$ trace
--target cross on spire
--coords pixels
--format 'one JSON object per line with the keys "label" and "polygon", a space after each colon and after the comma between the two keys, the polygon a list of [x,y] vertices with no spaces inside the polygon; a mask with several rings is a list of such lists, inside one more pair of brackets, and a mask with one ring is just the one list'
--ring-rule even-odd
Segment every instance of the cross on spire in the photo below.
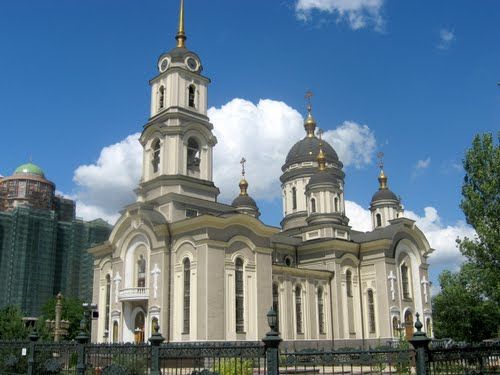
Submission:
{"label": "cross on spire", "polygon": [[382,170],[384,165],[383,162],[384,153],[380,151],[380,152],[377,153],[378,165],[381,170]]}
{"label": "cross on spire", "polygon": [[305,98],[307,102],[307,109],[310,113],[312,107],[311,102],[311,98],[313,95],[313,94],[309,89],[305,94]]}
{"label": "cross on spire", "polygon": [[246,160],[243,156],[241,160],[240,159],[240,163],[242,166],[242,175],[244,178],[245,174],[245,166]]}

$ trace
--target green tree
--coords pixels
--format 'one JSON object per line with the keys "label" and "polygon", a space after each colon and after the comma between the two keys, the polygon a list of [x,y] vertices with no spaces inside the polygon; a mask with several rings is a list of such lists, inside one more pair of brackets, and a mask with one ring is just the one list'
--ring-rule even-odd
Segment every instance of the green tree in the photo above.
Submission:
{"label": "green tree", "polygon": [[466,153],[463,165],[466,173],[462,189],[462,196],[461,207],[469,224],[474,228],[477,234],[474,239],[466,238],[457,240],[460,250],[467,258],[469,262],[473,263],[478,271],[484,295],[497,303],[497,310],[500,305],[500,167],[500,149],[499,145],[500,133],[498,131],[495,143],[494,136],[490,133],[475,136],[471,147]]}
{"label": "green tree", "polygon": [[[72,340],[77,336],[80,329],[79,326],[80,322],[83,317],[84,310],[82,306],[83,301],[76,298],[68,297],[62,297],[62,320],[68,320],[70,324],[68,331],[68,335],[62,338],[65,340]],[[39,319],[39,323],[37,327],[40,336],[44,339],[48,339],[52,337],[52,333],[48,331],[45,325],[45,320],[55,320],[55,314],[56,298],[54,297],[46,302],[42,307],[42,315]]]}
{"label": "green tree", "polygon": [[500,312],[495,302],[484,297],[481,291],[481,282],[477,266],[472,263],[464,263],[459,272],[453,273],[449,271],[443,271],[439,277],[441,292],[433,298],[434,322],[434,334],[440,338],[449,337],[457,341],[478,342],[487,338],[495,337],[498,323],[500,319]]}
{"label": "green tree", "polygon": [[0,340],[17,340],[26,339],[28,335],[28,331],[22,319],[23,315],[21,311],[18,307],[13,305],[9,305],[0,310]]}

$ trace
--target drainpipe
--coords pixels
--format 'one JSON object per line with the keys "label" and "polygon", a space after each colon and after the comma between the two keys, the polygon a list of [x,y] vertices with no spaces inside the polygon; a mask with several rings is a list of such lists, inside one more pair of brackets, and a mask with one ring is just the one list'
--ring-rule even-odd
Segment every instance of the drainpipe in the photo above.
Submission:
{"label": "drainpipe", "polygon": [[364,319],[364,315],[363,300],[362,295],[361,274],[361,259],[360,254],[361,250],[361,246],[359,244],[358,257],[358,273],[359,295],[360,301],[361,321],[362,345],[362,349],[365,349],[365,334],[364,330],[365,326]]}

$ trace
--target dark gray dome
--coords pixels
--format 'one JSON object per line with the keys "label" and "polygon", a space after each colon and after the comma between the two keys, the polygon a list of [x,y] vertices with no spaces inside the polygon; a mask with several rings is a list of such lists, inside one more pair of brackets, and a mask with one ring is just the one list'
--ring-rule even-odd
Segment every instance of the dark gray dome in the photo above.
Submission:
{"label": "dark gray dome", "polygon": [[254,199],[247,195],[238,195],[233,201],[231,205],[235,207],[253,207],[256,209],[258,208]]}
{"label": "dark gray dome", "polygon": [[324,170],[326,171],[319,171],[312,176],[309,181],[307,186],[309,187],[318,184],[323,184],[327,183],[332,184],[337,184],[337,178],[328,170]]}
{"label": "dark gray dome", "polygon": [[189,55],[195,57],[199,60],[200,60],[197,54],[191,51],[184,47],[175,47],[164,55],[162,56],[169,56],[173,62],[183,62],[185,58]]}
{"label": "dark gray dome", "polygon": [[[316,137],[305,137],[305,138],[297,142],[290,150],[286,158],[285,163],[282,168],[283,171],[291,165],[297,163],[312,161],[313,162],[317,161],[317,157],[320,149],[320,140]],[[338,156],[332,146],[323,140],[321,142],[323,151],[325,154],[327,163],[339,162]]]}
{"label": "dark gray dome", "polygon": [[390,189],[386,188],[384,189],[379,189],[373,196],[371,201],[372,203],[377,201],[386,200],[394,200],[399,202],[399,198]]}

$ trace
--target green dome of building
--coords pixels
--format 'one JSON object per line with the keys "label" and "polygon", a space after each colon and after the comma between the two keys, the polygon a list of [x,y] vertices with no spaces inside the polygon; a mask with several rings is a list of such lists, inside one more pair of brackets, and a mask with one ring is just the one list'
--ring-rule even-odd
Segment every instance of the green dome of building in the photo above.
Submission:
{"label": "green dome of building", "polygon": [[20,165],[14,172],[14,174],[30,174],[37,175],[43,178],[46,178],[42,169],[36,165],[32,163],[25,163],[27,164]]}

